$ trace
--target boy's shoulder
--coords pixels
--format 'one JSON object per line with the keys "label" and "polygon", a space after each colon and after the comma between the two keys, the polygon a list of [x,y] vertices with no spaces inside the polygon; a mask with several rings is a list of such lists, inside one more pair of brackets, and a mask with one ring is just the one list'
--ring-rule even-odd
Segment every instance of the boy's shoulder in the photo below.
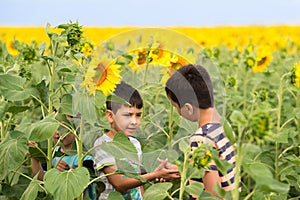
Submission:
{"label": "boy's shoulder", "polygon": [[202,140],[204,140],[208,143],[214,144],[212,143],[217,142],[222,138],[227,136],[224,135],[224,130],[222,124],[220,123],[208,123],[198,128],[190,137],[191,142],[205,142]]}
{"label": "boy's shoulder", "polygon": [[94,145],[98,145],[103,143],[104,142],[110,142],[113,140],[105,134],[103,134],[103,135],[99,137],[95,140]]}

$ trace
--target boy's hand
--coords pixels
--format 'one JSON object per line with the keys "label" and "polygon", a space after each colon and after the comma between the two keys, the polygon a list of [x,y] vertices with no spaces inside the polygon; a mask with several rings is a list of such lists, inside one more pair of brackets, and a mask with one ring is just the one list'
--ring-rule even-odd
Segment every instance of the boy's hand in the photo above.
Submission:
{"label": "boy's hand", "polygon": [[70,167],[67,163],[62,160],[60,160],[59,163],[58,163],[56,168],[60,171],[62,172],[63,171],[69,170],[70,168]]}
{"label": "boy's hand", "polygon": [[28,142],[28,146],[33,148],[37,148],[38,146],[39,145],[35,142],[30,140]]}
{"label": "boy's hand", "polygon": [[154,170],[156,171],[160,174],[159,178],[156,178],[156,181],[163,182],[170,181],[174,181],[176,179],[180,178],[180,174],[176,165],[170,163],[169,164],[167,158],[166,160],[162,160],[158,159],[158,162],[160,162],[160,165]]}
{"label": "boy's hand", "polygon": [[166,164],[167,166],[168,160],[169,159],[163,160],[162,160],[158,158],[157,160],[160,164],[159,165],[154,171],[157,171],[162,169],[165,168]]}

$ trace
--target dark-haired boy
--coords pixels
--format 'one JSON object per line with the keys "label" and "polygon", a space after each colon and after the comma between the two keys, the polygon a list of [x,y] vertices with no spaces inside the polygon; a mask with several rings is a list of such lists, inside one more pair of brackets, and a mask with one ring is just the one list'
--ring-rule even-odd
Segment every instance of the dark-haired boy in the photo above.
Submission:
{"label": "dark-haired boy", "polygon": [[[193,122],[198,123],[198,129],[190,138],[190,145],[192,150],[198,147],[199,142],[210,144],[219,151],[220,159],[223,159],[234,165],[231,169],[227,171],[227,174],[223,174],[219,171],[214,163],[210,164],[209,169],[205,171],[205,175],[196,180],[203,182],[205,191],[215,196],[217,196],[213,189],[217,185],[221,186],[225,191],[232,190],[235,186],[236,182],[234,179],[236,171],[235,166],[235,159],[234,150],[228,139],[224,134],[224,130],[220,121],[220,116],[214,106],[213,86],[209,74],[205,68],[199,65],[194,65],[190,64],[184,66],[179,69],[167,80],[165,88],[166,93],[171,103],[177,110],[181,116]],[[191,199],[196,199],[198,198],[192,195]]]}
{"label": "dark-haired boy", "polygon": [[[132,137],[140,125],[141,121],[143,102],[139,92],[134,88],[124,82],[122,82],[116,86],[116,88],[113,94],[129,103],[131,105],[108,101],[106,103],[106,117],[111,126],[111,130],[96,140],[94,144],[95,148],[95,161],[97,169],[107,174],[115,173],[117,169],[115,158],[106,152],[101,148],[101,144],[105,142],[111,142],[114,138],[117,132],[123,132],[135,147],[138,154],[139,160],[141,160],[142,153],[141,146],[138,140]],[[102,193],[100,199],[106,199],[109,193],[114,189],[118,191],[123,195],[124,199],[138,200],[142,199],[142,189],[141,187],[144,183],[134,178],[125,177],[120,174],[115,174],[107,176],[107,178],[109,183],[106,183],[106,190]],[[163,167],[159,167],[154,171],[146,174],[140,175],[143,179],[150,180],[154,180],[160,178],[172,180],[180,177],[178,170],[167,169]],[[129,160],[129,162],[139,175],[140,173],[140,164]]]}

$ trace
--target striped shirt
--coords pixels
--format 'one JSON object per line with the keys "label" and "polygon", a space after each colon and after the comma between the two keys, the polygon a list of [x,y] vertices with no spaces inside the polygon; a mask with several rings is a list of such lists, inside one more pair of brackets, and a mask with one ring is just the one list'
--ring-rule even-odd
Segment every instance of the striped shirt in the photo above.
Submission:
{"label": "striped shirt", "polygon": [[[222,125],[219,123],[208,123],[198,129],[195,134],[193,134],[190,138],[190,145],[192,149],[193,150],[197,148],[199,142],[211,145],[214,148],[219,151],[220,159],[228,161],[229,163],[233,165],[233,167],[232,168],[228,170],[226,174],[222,174],[217,168],[215,164],[213,163],[210,165],[209,170],[217,170],[219,174],[221,186],[226,192],[235,188],[235,181],[234,179],[236,171],[235,163],[236,161],[234,153],[234,149],[227,137],[224,135],[224,131]],[[197,178],[198,181],[202,181],[202,179],[198,180]]]}

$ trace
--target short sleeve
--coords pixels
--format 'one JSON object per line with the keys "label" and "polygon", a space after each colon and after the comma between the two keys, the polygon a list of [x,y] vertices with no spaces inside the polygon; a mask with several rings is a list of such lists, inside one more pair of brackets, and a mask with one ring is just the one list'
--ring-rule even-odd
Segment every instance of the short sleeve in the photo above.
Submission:
{"label": "short sleeve", "polygon": [[102,150],[100,145],[104,142],[111,142],[107,140],[109,139],[104,140],[105,134],[103,138],[103,136],[97,139],[94,144],[95,150],[95,161],[96,169],[99,170],[100,170],[107,166],[115,165],[115,160],[113,156],[109,154],[105,151],[103,149]]}

